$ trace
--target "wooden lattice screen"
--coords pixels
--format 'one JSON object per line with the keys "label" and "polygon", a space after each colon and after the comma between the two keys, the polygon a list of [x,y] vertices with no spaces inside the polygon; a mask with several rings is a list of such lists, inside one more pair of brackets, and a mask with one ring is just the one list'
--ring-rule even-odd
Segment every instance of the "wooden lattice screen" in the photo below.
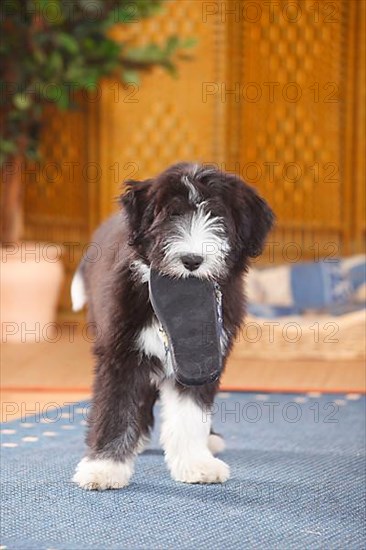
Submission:
{"label": "wooden lattice screen", "polygon": [[278,227],[271,237],[276,260],[291,259],[300,250],[303,258],[361,251],[365,231],[362,139],[364,135],[364,71],[365,49],[361,31],[365,15],[365,3],[349,0],[280,2],[223,0],[212,2],[197,0],[173,0],[166,3],[165,14],[134,24],[127,29],[116,29],[116,35],[141,44],[151,41],[163,42],[168,35],[198,38],[198,45],[192,52],[192,60],[179,63],[179,79],[174,79],[159,68],[142,77],[140,86],[124,86],[113,80],[104,81],[94,102],[82,100],[80,111],[58,114],[51,107],[47,114],[42,143],[44,161],[37,174],[26,174],[26,239],[82,244],[71,247],[76,255],[66,254],[67,281],[62,302],[68,308],[67,286],[79,255],[93,228],[115,208],[114,201],[122,181],[130,176],[137,179],[152,175],[179,159],[217,163],[222,168],[237,172],[260,189],[273,206],[278,216]]}
{"label": "wooden lattice screen", "polygon": [[[232,145],[227,156],[229,165],[237,166],[244,178],[260,188],[273,206],[278,218],[278,229],[272,236],[275,255],[279,262],[301,254],[301,258],[332,257],[361,250],[365,229],[364,218],[359,205],[364,204],[363,155],[356,157],[355,144],[364,141],[364,104],[358,94],[365,94],[364,75],[365,44],[360,33],[365,15],[365,3],[356,1],[314,2],[310,0],[270,3],[263,0],[253,3],[243,3],[245,16],[239,25],[233,20],[229,22],[235,55],[228,88],[232,90],[238,84],[239,102],[236,95],[228,95],[229,115],[229,127],[227,139]],[[362,134],[355,140],[357,130]]]}

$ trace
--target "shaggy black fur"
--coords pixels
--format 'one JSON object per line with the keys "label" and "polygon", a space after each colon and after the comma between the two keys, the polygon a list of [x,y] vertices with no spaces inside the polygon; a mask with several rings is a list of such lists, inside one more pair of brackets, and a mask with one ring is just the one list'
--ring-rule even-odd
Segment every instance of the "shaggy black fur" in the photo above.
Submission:
{"label": "shaggy black fur", "polygon": [[[163,254],[162,243],[176,217],[195,208],[188,199],[188,190],[182,183],[182,175],[189,174],[195,188],[213,214],[223,218],[231,249],[225,260],[228,274],[219,278],[223,299],[224,328],[229,336],[226,359],[244,314],[243,274],[248,267],[249,258],[260,254],[266,237],[273,224],[273,213],[264,200],[250,187],[234,175],[221,172],[212,167],[194,167],[190,164],[181,163],[171,167],[156,178],[140,182],[128,182],[128,191],[121,197],[122,211],[108,219],[94,234],[93,239],[103,253],[97,262],[83,260],[80,268],[86,287],[89,310],[89,321],[96,323],[97,335],[94,351],[96,362],[92,416],[89,425],[87,440],[90,451],[89,456],[121,460],[131,457],[135,452],[141,435],[147,435],[153,423],[152,407],[159,391],[151,384],[151,373],[164,376],[164,367],[158,359],[145,356],[137,349],[136,338],[142,328],[150,323],[154,316],[149,300],[147,282],[142,282],[133,266],[136,260],[159,267]],[[176,384],[180,391],[190,395],[200,404],[206,407],[212,404],[219,382],[197,387],[184,387]]]}

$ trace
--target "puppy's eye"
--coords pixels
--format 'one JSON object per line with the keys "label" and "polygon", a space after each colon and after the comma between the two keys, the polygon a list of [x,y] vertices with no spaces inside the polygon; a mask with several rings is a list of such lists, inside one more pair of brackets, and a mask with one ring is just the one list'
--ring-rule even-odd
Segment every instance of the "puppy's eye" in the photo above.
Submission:
{"label": "puppy's eye", "polygon": [[182,211],[181,211],[177,209],[174,209],[170,211],[168,215],[172,218],[176,218],[182,215]]}

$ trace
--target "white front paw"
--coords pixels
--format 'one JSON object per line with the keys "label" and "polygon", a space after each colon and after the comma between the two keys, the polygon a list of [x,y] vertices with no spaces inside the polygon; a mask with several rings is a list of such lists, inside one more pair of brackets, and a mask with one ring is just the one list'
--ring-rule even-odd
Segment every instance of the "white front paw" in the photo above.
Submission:
{"label": "white front paw", "polygon": [[90,459],[85,457],[78,464],[74,475],[72,481],[78,484],[82,488],[88,490],[97,490],[116,489],[124,487],[128,484],[133,472],[133,467],[132,462],[118,462],[111,459]]}
{"label": "white front paw", "polygon": [[225,462],[213,457],[198,457],[182,461],[178,461],[171,469],[171,476],[177,481],[188,483],[223,483],[229,479],[230,473],[229,467]]}

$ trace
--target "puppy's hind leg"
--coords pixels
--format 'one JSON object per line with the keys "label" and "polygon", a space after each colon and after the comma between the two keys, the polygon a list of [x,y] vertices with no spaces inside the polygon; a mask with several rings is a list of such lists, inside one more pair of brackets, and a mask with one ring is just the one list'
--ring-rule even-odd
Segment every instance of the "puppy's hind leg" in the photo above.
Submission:
{"label": "puppy's hind leg", "polygon": [[152,386],[146,401],[145,418],[146,420],[142,434],[140,437],[137,448],[137,453],[140,454],[144,452],[150,440],[150,433],[154,425],[154,416],[153,411],[155,402],[158,396],[158,390]]}
{"label": "puppy's hind leg", "polygon": [[220,453],[224,451],[225,449],[225,442],[222,436],[221,435],[216,433],[211,429],[208,439],[208,447],[212,454],[215,455]]}

